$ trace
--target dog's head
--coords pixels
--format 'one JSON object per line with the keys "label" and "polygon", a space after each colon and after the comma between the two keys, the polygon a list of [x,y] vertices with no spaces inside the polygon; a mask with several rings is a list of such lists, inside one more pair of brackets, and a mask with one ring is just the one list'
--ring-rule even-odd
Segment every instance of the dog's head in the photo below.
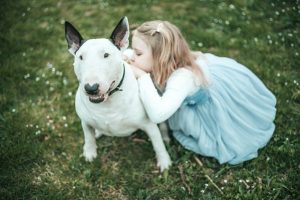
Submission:
{"label": "dog's head", "polygon": [[110,92],[118,85],[122,78],[123,74],[123,68],[122,52],[128,47],[129,29],[128,21],[127,17],[123,17],[113,31],[109,39],[104,38],[83,40],[83,38],[73,25],[68,22],[65,22],[65,35],[68,45],[69,52],[74,56],[74,70],[80,84],[80,89],[84,90],[92,103],[99,103],[105,101],[108,97]]}

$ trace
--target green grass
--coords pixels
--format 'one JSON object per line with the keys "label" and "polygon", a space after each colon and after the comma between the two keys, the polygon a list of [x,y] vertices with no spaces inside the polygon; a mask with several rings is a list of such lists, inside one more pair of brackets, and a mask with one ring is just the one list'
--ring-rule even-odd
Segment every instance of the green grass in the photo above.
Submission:
{"label": "green grass", "polygon": [[[143,3],[136,0],[126,1],[88,0],[84,1],[50,0],[46,1],[30,0],[20,1],[13,0],[1,2],[0,10],[0,77],[0,199],[231,199],[300,199],[300,164],[299,160],[300,108],[300,1],[251,0],[213,1],[184,1],[180,2],[148,0]],[[82,157],[83,135],[74,107],[74,96],[77,86],[77,81],[72,68],[72,58],[67,51],[63,24],[66,19],[75,24],[85,38],[108,37],[122,15],[128,16],[130,23],[134,26],[148,20],[158,19],[169,20],[179,27],[193,49],[233,58],[247,66],[258,75],[277,97],[276,131],[268,145],[259,152],[259,157],[255,159],[236,166],[220,165],[214,159],[195,155],[184,149],[174,140],[167,147],[174,162],[167,176],[157,173],[155,157],[151,144],[143,133],[139,132],[128,138],[114,138],[104,137],[97,141],[98,147],[98,157],[94,163],[86,163]],[[195,156],[203,162],[202,168],[195,160]],[[145,140],[143,144],[135,142],[134,138]]]}

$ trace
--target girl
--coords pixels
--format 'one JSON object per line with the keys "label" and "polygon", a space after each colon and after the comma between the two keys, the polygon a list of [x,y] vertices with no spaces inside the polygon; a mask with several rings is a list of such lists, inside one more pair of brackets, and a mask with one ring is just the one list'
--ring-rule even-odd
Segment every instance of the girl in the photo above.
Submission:
{"label": "girl", "polygon": [[[132,46],[134,53],[130,61],[134,72],[138,80],[140,96],[149,117],[153,122],[158,123],[168,120],[169,126],[174,136],[185,148],[202,155],[216,158],[221,163],[237,164],[250,159],[257,157],[257,150],[265,146],[270,139],[275,129],[274,120],[276,111],[275,107],[276,101],[275,97],[257,77],[246,67],[229,58],[219,57],[212,54],[197,52],[191,52],[185,40],[177,27],[166,21],[151,21],[143,24],[134,31],[132,41]],[[162,95],[159,94],[156,88],[160,89]]]}

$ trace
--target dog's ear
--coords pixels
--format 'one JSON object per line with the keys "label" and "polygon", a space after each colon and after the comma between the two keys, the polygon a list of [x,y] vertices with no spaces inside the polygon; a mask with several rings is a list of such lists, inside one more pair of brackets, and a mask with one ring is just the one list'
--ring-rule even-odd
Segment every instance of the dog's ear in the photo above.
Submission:
{"label": "dog's ear", "polygon": [[65,24],[65,37],[67,41],[68,45],[69,52],[74,55],[82,44],[83,43],[83,39],[79,32],[76,29],[72,24],[66,21]]}
{"label": "dog's ear", "polygon": [[112,33],[110,38],[115,46],[122,51],[123,51],[128,47],[129,43],[129,25],[128,20],[126,16],[124,16],[119,22]]}

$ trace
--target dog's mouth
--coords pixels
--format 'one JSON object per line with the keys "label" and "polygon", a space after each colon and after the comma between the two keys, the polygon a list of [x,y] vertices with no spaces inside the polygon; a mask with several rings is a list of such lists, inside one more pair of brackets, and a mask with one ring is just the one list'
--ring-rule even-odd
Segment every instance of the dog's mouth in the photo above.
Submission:
{"label": "dog's mouth", "polygon": [[96,95],[88,95],[89,99],[90,102],[95,103],[100,103],[106,101],[108,97],[108,94],[98,94]]}
{"label": "dog's mouth", "polygon": [[86,93],[89,98],[89,101],[93,103],[99,103],[103,102],[107,100],[109,96],[111,91],[115,84],[115,81],[113,81],[110,86],[107,92],[103,94],[98,90],[97,94],[90,94]]}

